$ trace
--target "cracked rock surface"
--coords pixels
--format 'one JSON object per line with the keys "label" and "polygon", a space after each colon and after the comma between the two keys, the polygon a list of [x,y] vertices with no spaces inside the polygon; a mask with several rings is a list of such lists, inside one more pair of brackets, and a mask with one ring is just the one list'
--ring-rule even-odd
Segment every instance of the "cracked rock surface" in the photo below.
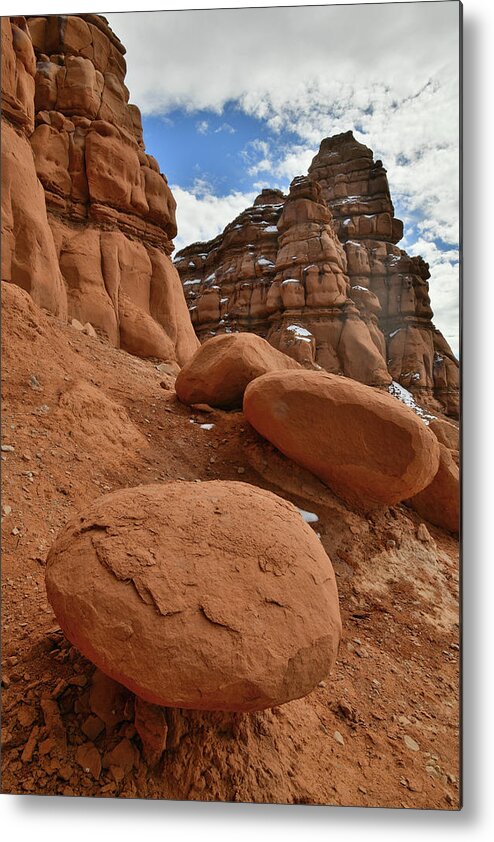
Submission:
{"label": "cracked rock surface", "polygon": [[313,531],[302,519],[295,506],[267,491],[239,482],[213,481],[202,484],[174,482],[128,488],[103,496],[64,529],[49,552],[46,577],[48,598],[66,635],[75,646],[106,673],[149,702],[166,706],[207,710],[253,711],[271,707],[308,694],[330,671],[335,662],[341,628],[336,585],[332,564]]}

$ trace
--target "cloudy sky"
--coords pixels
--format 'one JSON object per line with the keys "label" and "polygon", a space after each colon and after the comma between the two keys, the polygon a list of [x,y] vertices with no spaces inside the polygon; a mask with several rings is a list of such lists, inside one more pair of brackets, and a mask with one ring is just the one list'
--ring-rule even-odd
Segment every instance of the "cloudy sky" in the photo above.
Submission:
{"label": "cloudy sky", "polygon": [[459,3],[452,0],[437,2],[153,12],[107,14],[110,24],[127,48],[127,82],[132,100],[142,111],[146,150],[155,156],[168,178],[178,204],[178,247],[214,236],[267,185],[286,189],[294,176],[305,173],[323,138],[349,129],[381,159],[387,169],[396,215],[405,221],[405,236],[400,246],[430,262],[430,286],[435,322],[458,353],[458,263]]}

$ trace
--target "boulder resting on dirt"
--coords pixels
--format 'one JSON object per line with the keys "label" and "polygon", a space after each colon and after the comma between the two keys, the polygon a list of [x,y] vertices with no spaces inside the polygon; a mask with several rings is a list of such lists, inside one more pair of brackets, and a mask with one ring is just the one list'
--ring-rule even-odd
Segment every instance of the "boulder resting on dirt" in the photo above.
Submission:
{"label": "boulder resting on dirt", "polygon": [[47,597],[67,638],[101,670],[148,702],[165,706],[209,710],[253,711],[275,706],[307,694],[332,670],[342,629],[333,567],[316,535],[303,520],[295,506],[267,491],[239,482],[213,481],[201,483],[172,482],[125,489],[103,496],[62,530],[48,554],[46,574]]}
{"label": "boulder resting on dirt", "polygon": [[246,389],[243,406],[246,418],[257,431],[288,457],[320,478],[340,497],[351,506],[365,510],[397,503],[419,492],[431,482],[439,466],[439,445],[436,438],[413,412],[389,395],[347,378],[326,373],[300,370],[270,373],[256,379]]}

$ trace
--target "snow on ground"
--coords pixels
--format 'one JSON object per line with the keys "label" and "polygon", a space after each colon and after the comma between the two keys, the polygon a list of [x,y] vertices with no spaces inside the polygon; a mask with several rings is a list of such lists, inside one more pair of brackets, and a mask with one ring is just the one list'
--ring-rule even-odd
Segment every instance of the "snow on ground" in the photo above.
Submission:
{"label": "snow on ground", "polygon": [[416,403],[411,393],[398,383],[393,380],[388,389],[389,393],[413,410],[427,426],[430,422],[437,417],[429,413],[424,409],[418,405]]}
{"label": "snow on ground", "polygon": [[299,325],[291,324],[286,329],[295,334],[296,337],[302,341],[307,342],[311,342],[313,335],[306,329]]}
{"label": "snow on ground", "polygon": [[314,523],[319,521],[319,517],[314,513],[307,511],[304,510],[298,507],[297,507],[299,512],[306,523]]}

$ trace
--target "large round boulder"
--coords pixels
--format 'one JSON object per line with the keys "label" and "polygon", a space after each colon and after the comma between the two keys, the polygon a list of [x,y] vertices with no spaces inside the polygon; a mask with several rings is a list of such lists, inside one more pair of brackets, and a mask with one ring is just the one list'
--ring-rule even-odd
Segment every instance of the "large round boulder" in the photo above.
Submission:
{"label": "large round boulder", "polygon": [[240,482],[213,481],[202,483],[173,482],[128,488],[103,496],[64,528],[49,552],[46,571],[47,594],[57,618],[68,639],[101,670],[149,702],[165,706],[211,710],[252,711],[274,706],[308,694],[330,671],[335,661],[341,628],[336,582],[331,563],[316,535],[304,521],[296,507],[271,493]]}
{"label": "large round boulder", "polygon": [[243,332],[216,336],[206,341],[180,371],[175,384],[176,393],[181,401],[187,404],[206,403],[212,406],[226,409],[241,408],[244,390],[252,380],[268,372],[302,368],[298,362],[272,347],[267,341],[255,334]]}
{"label": "large round boulder", "polygon": [[460,498],[459,469],[455,462],[449,449],[440,443],[440,461],[438,470],[430,484],[409,501],[412,508],[426,520],[433,524],[453,533],[457,533],[459,529],[460,517]]}
{"label": "large round boulder", "polygon": [[402,501],[417,493],[429,484],[437,471],[439,463],[439,445],[437,440],[415,413],[390,395],[341,376],[301,370],[266,374],[252,382],[245,391],[243,407],[246,418],[258,432],[288,457],[320,478],[340,497],[351,506],[365,510]]}

